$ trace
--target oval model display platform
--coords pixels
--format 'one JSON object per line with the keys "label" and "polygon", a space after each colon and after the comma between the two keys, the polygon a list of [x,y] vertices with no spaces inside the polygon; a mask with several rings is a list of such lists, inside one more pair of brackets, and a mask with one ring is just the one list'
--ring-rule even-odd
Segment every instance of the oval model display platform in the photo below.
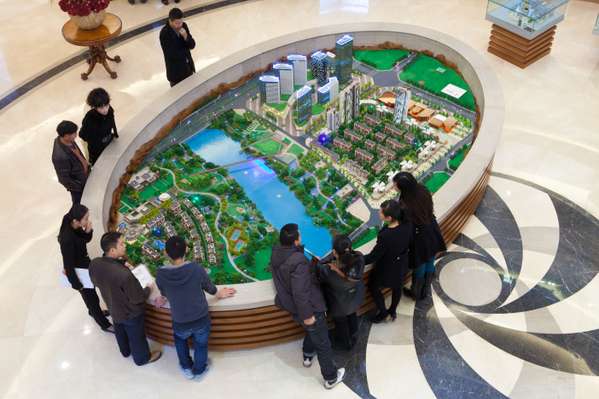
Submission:
{"label": "oval model display platform", "polygon": [[[345,24],[301,31],[272,39],[225,58],[207,67],[173,88],[148,107],[124,127],[120,138],[106,149],[97,163],[87,183],[82,202],[90,207],[93,223],[101,230],[114,229],[120,221],[119,215],[123,190],[144,160],[169,141],[169,133],[181,126],[181,122],[189,119],[197,109],[252,80],[262,73],[270,71],[273,63],[291,54],[309,55],[319,50],[334,48],[337,40],[348,33],[353,39],[353,46],[358,49],[379,48],[405,49],[407,54],[424,53],[442,60],[456,70],[467,84],[476,107],[471,113],[476,116],[473,126],[473,142],[462,163],[434,195],[435,211],[445,238],[452,241],[475,210],[486,188],[496,147],[502,130],[504,108],[502,91],[492,70],[475,50],[455,39],[440,32],[409,25],[370,22],[355,24]],[[253,348],[301,338],[302,329],[284,312],[274,306],[274,287],[269,279],[235,285],[237,296],[220,302],[209,297],[212,330],[209,347],[219,350]],[[172,328],[169,308],[158,308],[147,304],[146,325],[148,336],[162,343],[172,344]],[[301,116],[294,115],[293,128],[297,136],[302,134]],[[97,239],[90,246],[90,253],[95,256],[101,253]],[[246,280],[261,280],[246,269],[240,271]],[[361,314],[373,306],[369,297],[360,310]],[[315,103],[311,111],[316,115],[321,111]],[[229,254],[229,237],[223,237]],[[266,212],[265,222],[274,223]],[[319,89],[317,96],[330,95]],[[439,101],[446,101],[437,92]],[[233,232],[234,238],[239,238],[239,233]],[[455,110],[463,109],[461,102]],[[444,73],[444,68],[438,68],[439,73]],[[178,181],[173,176],[173,185]]]}

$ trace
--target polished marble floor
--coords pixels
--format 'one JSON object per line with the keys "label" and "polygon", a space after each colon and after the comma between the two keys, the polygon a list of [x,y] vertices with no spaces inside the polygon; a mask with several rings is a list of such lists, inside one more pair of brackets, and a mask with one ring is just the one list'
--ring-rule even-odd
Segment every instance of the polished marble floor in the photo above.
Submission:
{"label": "polished marble floor", "polygon": [[[505,92],[506,116],[504,133],[494,162],[494,175],[482,206],[440,264],[433,300],[417,305],[404,299],[400,305],[401,317],[394,323],[371,327],[365,320],[361,326],[361,344],[354,354],[337,354],[350,371],[347,383],[328,393],[322,389],[316,369],[306,370],[298,364],[298,342],[261,350],[211,354],[215,369],[199,385],[183,380],[177,369],[174,350],[167,348],[161,361],[138,369],[118,355],[112,337],[100,332],[86,314],[78,294],[59,285],[57,276],[60,260],[56,239],[60,217],[67,210],[69,197],[57,182],[49,159],[55,126],[62,119],[82,120],[85,94],[93,87],[104,86],[112,95],[119,127],[168,89],[156,30],[149,30],[110,49],[124,59],[116,68],[120,78],[113,80],[97,69],[86,83],[78,79],[85,66],[81,62],[61,72],[0,110],[0,168],[3,178],[0,239],[0,354],[0,398],[180,397],[194,395],[226,395],[230,397],[363,397],[394,398],[409,395],[414,398],[599,398],[599,302],[597,253],[599,200],[599,37],[590,35],[599,5],[573,0],[558,31],[551,55],[523,71],[485,52],[490,25],[484,21],[485,2],[476,0],[255,0],[197,14],[187,21],[199,46],[192,52],[200,69],[236,51],[268,38],[303,28],[350,21],[393,21],[421,25],[451,34],[480,51],[496,71]],[[63,42],[59,29],[65,18],[55,3],[46,0],[0,1],[0,97],[81,51]],[[168,9],[155,0],[131,7],[125,0],[115,0],[110,8],[122,17],[126,31],[164,17]],[[190,8],[211,3],[206,0],[183,0],[180,6]]]}

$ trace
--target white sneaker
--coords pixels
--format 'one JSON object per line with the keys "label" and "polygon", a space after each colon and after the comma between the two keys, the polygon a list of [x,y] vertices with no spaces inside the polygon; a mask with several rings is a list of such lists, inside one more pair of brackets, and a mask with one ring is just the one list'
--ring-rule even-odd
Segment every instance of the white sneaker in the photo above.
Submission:
{"label": "white sneaker", "polygon": [[303,366],[307,368],[311,367],[313,363],[313,360],[314,356],[305,356],[304,354],[303,361]]}
{"label": "white sneaker", "polygon": [[331,389],[343,381],[345,373],[345,368],[339,368],[337,371],[337,378],[333,380],[325,381],[324,384],[325,389]]}
{"label": "white sneaker", "polygon": [[198,382],[203,380],[205,376],[208,372],[211,366],[212,362],[210,358],[208,358],[206,364],[206,366],[204,370],[201,374],[193,375],[193,380]]}
{"label": "white sneaker", "polygon": [[192,369],[187,369],[181,368],[181,370],[183,374],[186,379],[190,380],[194,379],[194,375],[192,371]]}

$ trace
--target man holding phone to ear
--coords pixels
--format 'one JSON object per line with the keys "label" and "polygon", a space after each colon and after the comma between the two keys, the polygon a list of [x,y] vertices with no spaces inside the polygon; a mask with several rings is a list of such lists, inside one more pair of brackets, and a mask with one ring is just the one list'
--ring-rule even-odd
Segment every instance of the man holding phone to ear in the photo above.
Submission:
{"label": "man holding phone to ear", "polygon": [[174,8],[170,10],[167,24],[161,29],[160,36],[160,42],[164,55],[166,68],[167,78],[172,87],[185,79],[195,73],[195,65],[190,50],[194,49],[196,45],[187,25],[183,20],[183,12],[178,8]]}

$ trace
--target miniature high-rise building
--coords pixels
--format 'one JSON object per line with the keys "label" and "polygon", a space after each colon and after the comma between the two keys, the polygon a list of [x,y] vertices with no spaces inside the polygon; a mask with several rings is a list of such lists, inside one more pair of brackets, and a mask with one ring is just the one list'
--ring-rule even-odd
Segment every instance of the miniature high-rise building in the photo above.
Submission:
{"label": "miniature high-rise building", "polygon": [[269,75],[264,75],[259,78],[260,91],[262,102],[269,103],[280,103],[280,87],[279,78],[275,76]]}
{"label": "miniature high-rise building", "polygon": [[399,88],[398,89],[395,101],[394,116],[394,120],[395,124],[400,124],[405,121],[408,114],[408,105],[411,97],[411,93],[408,89]]}
{"label": "miniature high-rise building", "polygon": [[310,86],[306,85],[299,89],[296,93],[296,99],[297,121],[299,124],[303,124],[307,122],[310,118],[312,114],[312,90]]}
{"label": "miniature high-rise building", "polygon": [[279,79],[280,86],[280,90],[282,95],[289,95],[293,94],[294,90],[294,73],[293,68],[291,64],[281,63],[277,63],[273,65],[273,69]]}
{"label": "miniature high-rise building", "polygon": [[331,131],[335,131],[339,129],[339,124],[340,124],[338,111],[334,108],[332,108],[327,111],[327,128]]}
{"label": "miniature high-rise building", "polygon": [[311,68],[313,76],[317,81],[318,85],[321,86],[327,83],[328,74],[327,67],[327,55],[321,51],[317,51],[311,55]]}
{"label": "miniature high-rise building", "polygon": [[349,35],[345,35],[336,41],[336,75],[341,85],[348,83],[351,79],[353,56],[353,38]]}
{"label": "miniature high-rise building", "polygon": [[337,58],[335,54],[329,51],[326,52],[327,58],[328,75],[331,76],[335,75],[336,71],[336,62]]}
{"label": "miniature high-rise building", "polygon": [[330,100],[331,102],[335,100],[338,97],[339,93],[339,82],[337,78],[338,77],[330,77],[328,83],[330,86]]}
{"label": "miniature high-rise building", "polygon": [[288,55],[287,59],[289,63],[291,63],[293,67],[293,77],[295,86],[302,86],[306,84],[307,80],[307,57],[303,55],[292,54],[294,55]]}
{"label": "miniature high-rise building", "polygon": [[317,93],[318,103],[323,105],[328,103],[330,100],[330,87],[331,87],[330,83],[327,83],[317,89]]}

